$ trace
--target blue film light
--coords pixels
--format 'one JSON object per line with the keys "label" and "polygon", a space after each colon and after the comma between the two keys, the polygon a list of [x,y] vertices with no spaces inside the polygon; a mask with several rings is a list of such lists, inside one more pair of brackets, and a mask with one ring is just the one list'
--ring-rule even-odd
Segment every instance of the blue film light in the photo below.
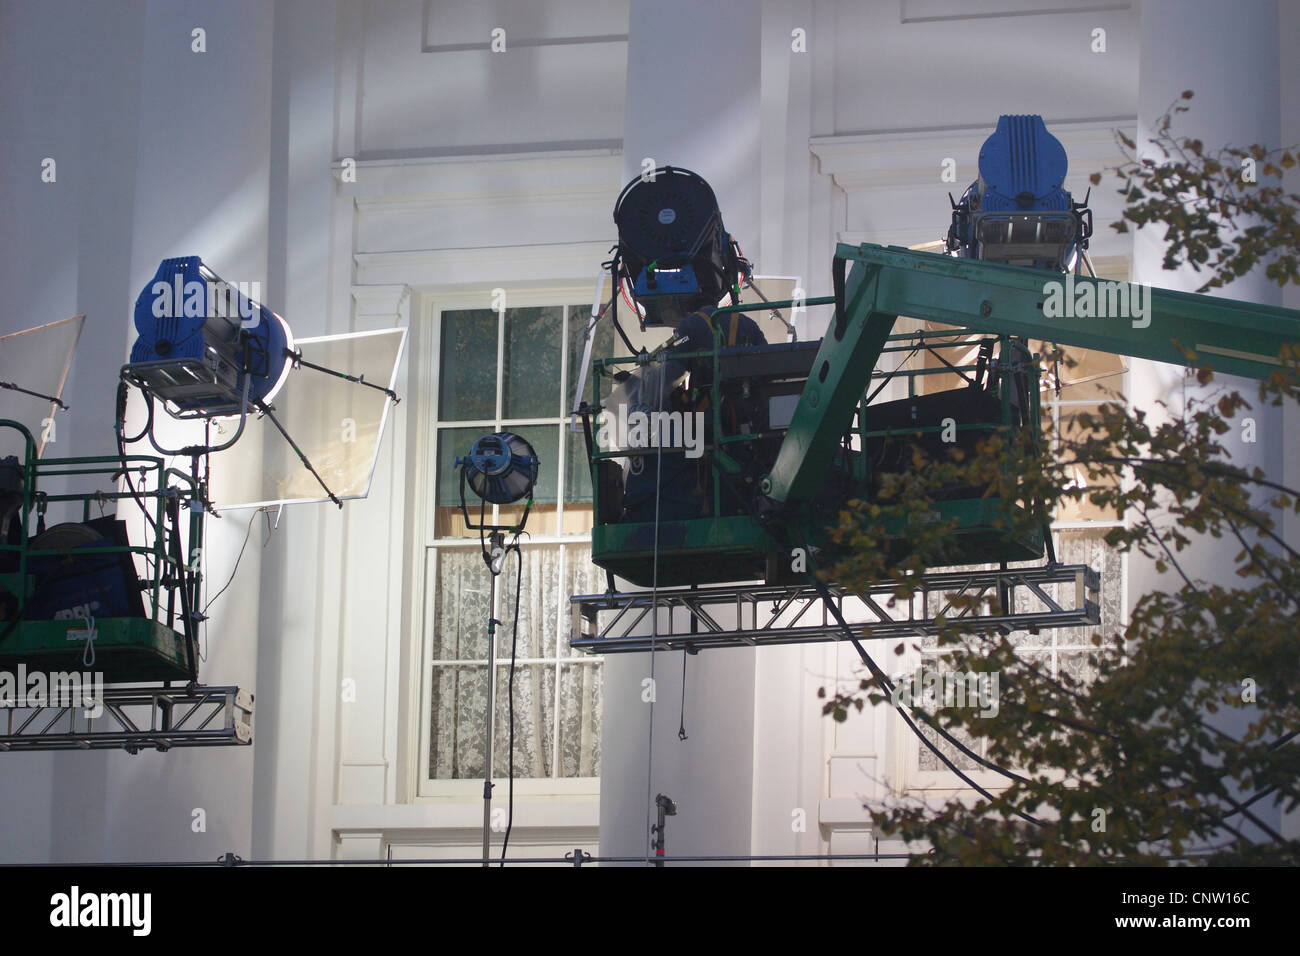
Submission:
{"label": "blue film light", "polygon": [[259,301],[261,283],[228,283],[206,267],[198,256],[164,259],[137,299],[133,317],[138,334],[125,373],[132,382],[169,403],[179,417],[215,417],[240,414],[246,393],[249,404],[270,403],[292,367],[293,336],[286,322]]}

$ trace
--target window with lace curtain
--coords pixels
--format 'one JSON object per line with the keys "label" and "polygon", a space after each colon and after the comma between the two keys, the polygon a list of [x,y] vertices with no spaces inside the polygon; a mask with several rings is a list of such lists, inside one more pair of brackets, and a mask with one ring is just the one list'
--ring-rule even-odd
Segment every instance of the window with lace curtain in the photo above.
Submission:
{"label": "window with lace curtain", "polygon": [[[495,680],[493,776],[506,776],[508,762],[507,688],[518,579],[517,667],[514,684],[516,779],[594,778],[600,771],[601,660],[568,650],[569,594],[602,590],[604,582],[590,562],[591,485],[582,433],[570,433],[566,412],[577,380],[590,308],[586,305],[542,305],[505,309],[448,309],[434,314],[436,345],[433,420],[435,505],[426,565],[425,615],[428,691],[427,781],[481,778],[485,767],[487,680]],[[541,463],[520,564],[512,553],[498,579],[495,609],[489,608],[490,574],[482,558],[478,533],[467,528],[460,509],[459,473],[454,464],[480,435],[500,430],[515,432],[531,443]],[[523,506],[487,506],[483,517],[497,524],[516,521]],[[499,620],[495,668],[489,676],[487,626],[489,615]],[[595,341],[595,354],[609,354],[609,329],[604,327]],[[466,491],[473,521],[479,521],[479,500]]]}

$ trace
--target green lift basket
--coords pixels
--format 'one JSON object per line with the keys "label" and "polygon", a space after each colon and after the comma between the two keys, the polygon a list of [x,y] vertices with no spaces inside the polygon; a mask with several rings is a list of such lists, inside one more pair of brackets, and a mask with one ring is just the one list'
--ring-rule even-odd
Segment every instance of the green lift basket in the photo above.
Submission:
{"label": "green lift basket", "polygon": [[[11,507],[20,527],[18,543],[0,542],[0,669],[14,671],[22,665],[30,672],[98,671],[109,684],[173,681],[197,682],[197,612],[202,580],[198,556],[202,549],[204,487],[191,476],[166,466],[162,458],[144,456],[38,459],[32,434],[18,422],[0,419],[0,428],[17,429],[26,446],[16,490],[11,490]],[[57,620],[34,620],[24,611],[42,588],[58,588],[59,572],[50,572],[51,565],[70,568],[64,575],[76,575],[77,562],[103,558],[101,567],[121,567],[125,587],[142,591],[144,614],[126,616],[93,616],[89,610],[60,614]],[[77,547],[34,547],[33,525],[51,504],[69,502],[80,505],[82,522],[91,521],[94,511],[120,499],[137,497],[146,505],[151,524],[146,545],[111,542]],[[43,487],[64,487],[90,478],[109,486],[110,491],[47,493]],[[134,491],[117,490],[124,470],[140,482]],[[143,579],[137,573],[137,558],[146,566]],[[181,522],[189,523],[184,545],[181,538]]]}
{"label": "green lift basket", "polygon": [[[1219,372],[1261,379],[1282,367],[1286,347],[1300,343],[1300,312],[1198,294],[1151,289],[1143,316],[1078,317],[1045,308],[1054,293],[1113,303],[1136,290],[1124,283],[870,244],[840,244],[835,252],[833,296],[720,308],[716,315],[802,306],[834,306],[834,316],[821,342],[729,349],[718,339],[713,351],[672,356],[675,360],[713,363],[707,400],[694,403],[708,415],[707,441],[693,488],[698,506],[673,501],[653,518],[628,506],[627,463],[639,456],[660,475],[680,474],[683,451],[604,449],[593,433],[593,416],[607,406],[614,377],[661,357],[629,356],[595,361],[591,403],[583,409],[594,496],[593,563],[638,585],[662,587],[765,579],[769,584],[789,581],[790,542],[825,547],[829,522],[848,499],[871,500],[878,480],[882,447],[932,442],[943,418],[953,418],[966,441],[997,430],[1026,430],[1035,448],[1041,447],[1038,369],[1023,340],[1030,338],[1186,366],[1210,365]],[[954,522],[959,564],[1038,560],[1044,553],[1046,528],[1009,534],[1005,518],[1026,503],[1003,502],[974,490],[936,502],[938,520]],[[941,358],[936,368],[877,371],[882,356],[919,350],[942,356],[944,334],[893,334],[898,316],[932,320],[964,331],[982,336],[980,363],[960,366]],[[723,408],[739,396],[764,404],[779,399],[794,410],[780,419],[760,410],[755,427],[740,431],[728,427]],[[917,384],[922,375],[954,373],[967,380],[967,387],[923,395]],[[895,377],[907,382],[907,399],[875,403],[879,382]],[[895,539],[906,548],[907,529],[899,527]]]}

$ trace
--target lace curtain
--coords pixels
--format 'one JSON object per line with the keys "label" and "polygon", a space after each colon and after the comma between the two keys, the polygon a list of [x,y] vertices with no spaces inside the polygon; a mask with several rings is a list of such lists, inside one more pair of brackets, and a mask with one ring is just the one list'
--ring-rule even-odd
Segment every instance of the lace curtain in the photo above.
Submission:
{"label": "lace curtain", "polygon": [[[568,648],[569,594],[601,589],[588,545],[525,545],[519,596],[517,666],[514,685],[515,775],[524,778],[599,776],[601,660],[575,654]],[[486,734],[489,573],[477,548],[437,549],[432,645],[432,693],[429,774],[431,779],[472,778],[483,776]],[[508,768],[508,692],[511,636],[515,620],[516,558],[512,555],[498,581],[496,618],[501,621],[497,637],[493,775],[504,776]]]}

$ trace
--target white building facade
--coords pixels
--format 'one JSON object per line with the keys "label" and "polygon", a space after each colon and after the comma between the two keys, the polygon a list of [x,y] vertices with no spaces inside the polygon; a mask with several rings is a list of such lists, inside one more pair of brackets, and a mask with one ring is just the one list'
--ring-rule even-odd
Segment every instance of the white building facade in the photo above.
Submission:
{"label": "white building facade", "polygon": [[[959,793],[960,781],[929,763],[901,723],[882,709],[837,724],[822,715],[817,688],[856,678],[856,655],[837,644],[709,651],[689,660],[683,696],[681,655],[656,655],[654,708],[642,698],[648,657],[584,658],[569,651],[567,594],[604,587],[589,561],[589,478],[564,414],[597,274],[614,241],[613,200],[647,159],[697,170],[714,186],[728,227],[763,274],[797,277],[809,296],[827,295],[836,241],[910,245],[939,238],[1000,113],[1041,113],[1071,158],[1066,187],[1082,197],[1090,175],[1119,161],[1113,131],[1137,135],[1186,87],[1196,91],[1188,121],[1207,142],[1300,142],[1300,5],[1283,0],[1230,4],[1160,0],[545,0],[138,0],[124,3],[0,2],[0,127],[4,132],[0,334],[84,312],[88,317],[65,398],[72,408],[47,456],[114,454],[109,399],[133,338],[133,300],[165,256],[199,255],[228,280],[255,280],[298,337],[409,327],[394,408],[369,497],[344,506],[290,505],[272,531],[247,510],[209,521],[208,581],[217,587],[233,569],[251,519],[254,539],[209,623],[204,682],[245,686],[257,695],[252,748],[0,755],[0,861],[14,862],[207,860],[231,850],[246,859],[475,857],[479,846],[484,691],[490,676],[485,662],[486,570],[455,514],[454,459],[472,435],[506,426],[531,438],[544,465],[523,563],[513,856],[644,855],[654,793],[675,799],[668,852],[713,855],[867,853],[877,846],[861,803],[893,793]],[[1181,289],[1150,246],[1108,229],[1122,202],[1107,182],[1092,191],[1098,272]],[[1059,547],[1109,574],[1112,624],[1155,577],[1096,546],[1105,515],[1062,515]],[[1110,370],[1132,402],[1149,403],[1181,386],[1182,373],[1134,361]],[[1239,451],[1293,484],[1300,475],[1281,442]],[[1243,279],[1232,296],[1300,308],[1297,295]],[[1080,646],[1051,638],[1041,651],[1057,668],[1078,666]],[[496,806],[505,806],[504,743],[498,743]],[[802,317],[801,337],[819,336],[824,316]],[[58,179],[42,183],[42,160],[53,157]],[[1296,430],[1279,412],[1270,434]]]}

